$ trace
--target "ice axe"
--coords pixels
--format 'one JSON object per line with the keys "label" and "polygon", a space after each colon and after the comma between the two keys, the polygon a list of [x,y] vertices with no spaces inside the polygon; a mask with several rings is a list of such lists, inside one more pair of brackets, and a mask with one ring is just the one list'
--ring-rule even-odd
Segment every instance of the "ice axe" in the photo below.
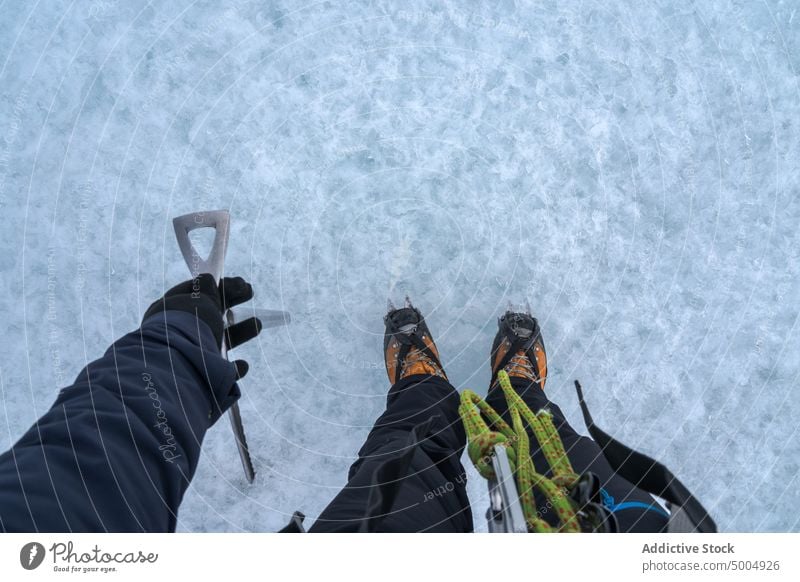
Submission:
{"label": "ice axe", "polygon": [[[230,232],[230,214],[226,209],[213,211],[200,211],[173,218],[173,225],[180,250],[193,278],[205,273],[210,273],[218,284],[223,275],[225,258]],[[228,309],[223,315],[226,328],[231,325],[248,317],[256,317],[262,322],[262,329],[288,324],[290,320],[290,314],[284,311],[248,308],[239,306],[233,309]],[[247,443],[238,402],[234,402],[229,411],[229,416],[243,468],[248,482],[252,483],[255,477],[255,471]],[[208,256],[203,258],[191,242],[189,232],[201,228],[213,228],[215,232],[213,242]],[[225,338],[222,340],[221,355],[227,359],[228,349]]]}

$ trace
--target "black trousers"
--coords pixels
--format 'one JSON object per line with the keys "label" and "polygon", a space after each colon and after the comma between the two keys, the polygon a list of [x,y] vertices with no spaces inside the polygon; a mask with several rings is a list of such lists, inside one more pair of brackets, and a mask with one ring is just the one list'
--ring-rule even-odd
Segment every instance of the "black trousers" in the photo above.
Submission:
{"label": "black trousers", "polygon": [[[348,483],[325,509],[311,528],[311,532],[379,531],[388,532],[469,532],[473,530],[472,514],[466,492],[466,475],[460,460],[465,446],[466,436],[458,412],[459,394],[449,383],[437,377],[412,376],[398,382],[389,391],[386,410],[375,423],[349,472]],[[667,515],[650,495],[615,474],[592,439],[578,435],[567,422],[560,408],[549,401],[544,391],[514,377],[511,384],[534,411],[545,407],[549,408],[575,472],[592,471],[600,478],[604,504],[616,515],[621,531],[644,532],[661,532],[667,524]],[[487,402],[509,421],[506,402],[499,387],[489,391]],[[532,438],[532,456],[538,472],[548,474],[546,460]],[[556,517],[547,515],[547,505],[539,503],[538,507],[544,519]]]}

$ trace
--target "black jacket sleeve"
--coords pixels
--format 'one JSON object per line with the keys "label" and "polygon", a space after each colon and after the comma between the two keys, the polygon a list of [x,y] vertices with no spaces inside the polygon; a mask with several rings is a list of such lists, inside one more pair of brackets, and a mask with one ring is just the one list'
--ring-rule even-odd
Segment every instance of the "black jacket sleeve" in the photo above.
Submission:
{"label": "black jacket sleeve", "polygon": [[102,357],[85,367],[73,385],[61,390],[53,407],[34,424],[10,450],[0,456],[0,531],[34,532],[175,531],[178,507],[196,468],[205,432],[239,396],[234,365],[222,358],[210,328],[188,312],[166,311],[145,319],[140,329],[117,340]]}

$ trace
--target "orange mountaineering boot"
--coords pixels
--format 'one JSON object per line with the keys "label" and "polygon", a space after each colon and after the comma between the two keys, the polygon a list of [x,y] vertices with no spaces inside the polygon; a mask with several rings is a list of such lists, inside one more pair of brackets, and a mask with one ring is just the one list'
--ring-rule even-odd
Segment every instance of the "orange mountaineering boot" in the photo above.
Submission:
{"label": "orange mountaineering boot", "polygon": [[423,316],[418,309],[413,306],[407,297],[406,304],[404,308],[396,309],[390,304],[390,310],[384,318],[385,326],[384,350],[386,367],[390,382],[394,384],[401,379],[414,375],[426,375],[438,377],[448,380],[441,364],[438,351]]}
{"label": "orange mountaineering boot", "polygon": [[490,360],[492,372],[492,379],[490,385],[494,385],[499,370],[505,370],[511,378],[517,377],[525,379],[543,389],[545,385],[547,372],[547,366],[545,349],[540,329],[537,320],[529,313],[517,312],[510,310],[498,319],[498,331],[494,340]]}

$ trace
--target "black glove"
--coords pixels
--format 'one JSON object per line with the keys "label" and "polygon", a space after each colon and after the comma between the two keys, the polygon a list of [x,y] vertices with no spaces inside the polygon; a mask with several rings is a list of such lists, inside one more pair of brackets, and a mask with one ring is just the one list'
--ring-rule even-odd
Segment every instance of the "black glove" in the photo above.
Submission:
{"label": "black glove", "polygon": [[[217,286],[212,275],[205,273],[194,279],[183,282],[168,290],[162,298],[154,302],[145,312],[143,320],[155,314],[170,310],[184,311],[195,315],[209,326],[217,342],[217,346],[221,349],[224,333],[227,349],[232,349],[257,336],[263,327],[261,321],[254,316],[224,329],[223,313],[230,308],[250,300],[253,296],[253,288],[242,277],[223,278]],[[236,365],[238,378],[242,378],[247,373],[249,366],[245,359],[232,362]]]}

